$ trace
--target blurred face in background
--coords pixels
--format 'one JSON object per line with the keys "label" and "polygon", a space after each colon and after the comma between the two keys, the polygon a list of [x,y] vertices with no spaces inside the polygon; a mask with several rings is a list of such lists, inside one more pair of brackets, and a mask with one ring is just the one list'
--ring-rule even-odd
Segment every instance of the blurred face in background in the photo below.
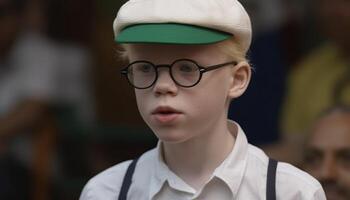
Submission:
{"label": "blurred face in background", "polygon": [[21,27],[21,23],[22,10],[19,10],[17,6],[13,2],[16,0],[0,0],[0,53],[0,58],[4,56],[15,40],[19,31]]}
{"label": "blurred face in background", "polygon": [[313,5],[317,7],[317,14],[318,12],[320,26],[323,30],[327,37],[333,40],[339,45],[343,46],[349,50],[350,48],[350,41],[349,37],[350,33],[350,0],[317,0],[313,1]]}
{"label": "blurred face in background", "polygon": [[339,113],[334,113],[320,119],[314,126],[311,133],[311,136],[306,146],[305,163],[305,170],[307,171],[321,182],[326,194],[328,200],[350,200],[350,113]]}

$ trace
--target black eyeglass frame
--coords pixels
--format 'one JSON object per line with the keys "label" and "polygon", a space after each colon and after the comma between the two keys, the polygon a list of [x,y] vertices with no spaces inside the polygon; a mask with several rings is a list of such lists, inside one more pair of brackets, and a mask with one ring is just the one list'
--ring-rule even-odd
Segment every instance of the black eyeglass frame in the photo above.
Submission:
{"label": "black eyeglass frame", "polygon": [[[204,67],[200,65],[195,61],[191,59],[178,59],[176,60],[170,64],[162,64],[156,65],[149,61],[143,60],[141,60],[135,61],[131,63],[126,67],[121,70],[121,74],[125,76],[128,81],[130,85],[137,89],[147,89],[151,87],[155,84],[158,79],[158,68],[165,67],[169,69],[169,73],[172,80],[173,80],[175,84],[181,87],[188,88],[193,87],[199,83],[202,78],[203,74],[210,71],[221,68],[222,67],[230,65],[236,66],[239,63],[236,61],[232,61],[215,65],[208,66]],[[137,63],[147,63],[151,65],[154,68],[155,72],[155,76],[154,80],[149,86],[145,87],[137,87],[129,80],[128,75],[129,71],[129,67]],[[187,61],[191,62],[197,66],[200,74],[198,79],[194,84],[187,86],[185,86],[177,82],[174,77],[172,73],[172,67],[173,67],[175,63],[179,62],[181,61]]]}

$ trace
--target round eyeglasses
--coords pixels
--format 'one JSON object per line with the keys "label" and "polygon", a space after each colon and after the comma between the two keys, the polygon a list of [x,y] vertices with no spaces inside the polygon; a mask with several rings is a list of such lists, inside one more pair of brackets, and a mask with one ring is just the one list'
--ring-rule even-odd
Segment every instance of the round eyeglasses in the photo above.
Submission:
{"label": "round eyeglasses", "polygon": [[205,67],[201,66],[194,61],[190,59],[180,59],[175,61],[171,65],[166,64],[156,65],[148,61],[143,61],[143,60],[132,62],[128,66],[121,70],[121,74],[126,76],[129,83],[134,87],[138,89],[146,89],[152,87],[158,79],[158,68],[164,67],[169,69],[170,76],[174,82],[176,84],[182,87],[192,87],[198,84],[202,77],[203,73],[217,69],[225,66],[232,65],[236,66],[237,62],[233,61],[225,63],[209,66]]}

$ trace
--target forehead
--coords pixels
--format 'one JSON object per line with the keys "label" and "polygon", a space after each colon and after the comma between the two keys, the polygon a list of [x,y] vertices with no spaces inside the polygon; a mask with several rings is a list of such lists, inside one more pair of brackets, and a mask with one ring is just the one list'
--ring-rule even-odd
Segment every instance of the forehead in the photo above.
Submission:
{"label": "forehead", "polygon": [[145,44],[130,44],[125,46],[128,56],[130,60],[139,60],[141,59],[153,61],[166,61],[173,60],[181,58],[190,58],[196,60],[221,60],[227,56],[222,53],[219,49],[222,44],[200,45],[167,45]]}
{"label": "forehead", "polygon": [[311,135],[308,146],[320,149],[329,150],[350,149],[350,114],[345,114],[337,113],[327,117],[323,118],[316,123],[311,131]]}

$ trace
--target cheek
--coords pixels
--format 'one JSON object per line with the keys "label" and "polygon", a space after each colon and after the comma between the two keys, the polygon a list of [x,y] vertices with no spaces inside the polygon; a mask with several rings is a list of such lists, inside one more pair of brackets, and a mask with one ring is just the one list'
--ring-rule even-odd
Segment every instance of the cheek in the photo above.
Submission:
{"label": "cheek", "polygon": [[145,114],[146,113],[148,112],[147,108],[149,108],[148,102],[146,97],[147,96],[142,93],[143,92],[137,91],[135,89],[135,94],[137,106],[140,113],[143,118],[144,118]]}
{"label": "cheek", "polygon": [[[207,113],[212,115],[217,113],[220,114],[226,109],[227,97],[227,92],[226,88],[223,87],[221,82],[221,84],[213,84],[205,88],[204,88],[202,92],[200,91],[199,90],[198,95],[194,95],[192,96],[194,97],[190,98],[193,102],[193,107],[202,112],[207,112]],[[220,85],[222,86],[217,86]]]}
{"label": "cheek", "polygon": [[350,191],[350,170],[348,169],[340,169],[339,172],[340,172],[339,176],[341,180],[341,181]]}
{"label": "cheek", "polygon": [[321,177],[321,168],[320,166],[316,167],[314,166],[310,167],[311,166],[305,168],[307,169],[304,169],[314,177],[319,180]]}
{"label": "cheek", "polygon": [[204,92],[205,94],[206,92],[205,98],[208,102],[209,98],[213,104],[221,104],[226,103],[229,98],[229,91],[231,82],[230,76],[226,75],[228,74],[214,74],[219,76],[217,76],[211,77],[206,80],[208,83]]}

